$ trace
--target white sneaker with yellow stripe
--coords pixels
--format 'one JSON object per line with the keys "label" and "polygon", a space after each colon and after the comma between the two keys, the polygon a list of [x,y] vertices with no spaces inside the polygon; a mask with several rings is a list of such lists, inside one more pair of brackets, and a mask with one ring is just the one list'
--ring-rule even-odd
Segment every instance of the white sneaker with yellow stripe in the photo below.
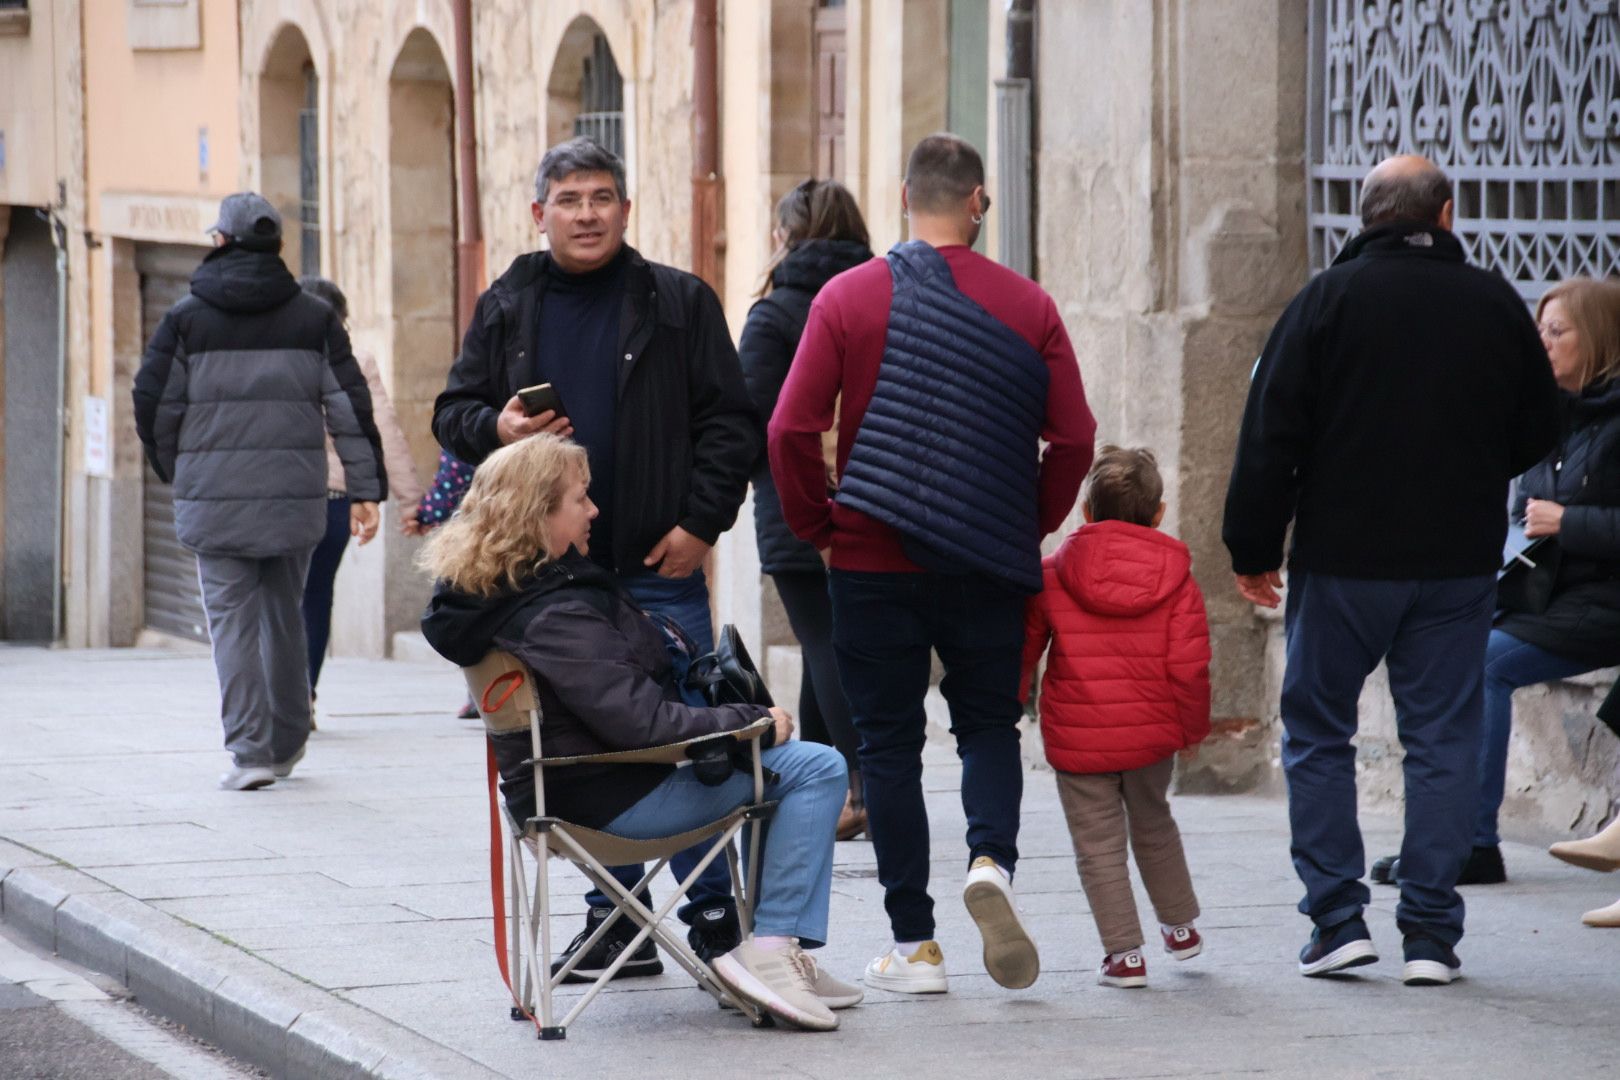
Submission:
{"label": "white sneaker with yellow stripe", "polygon": [[870,963],[866,970],[864,980],[867,986],[894,992],[918,994],[947,992],[948,987],[942,952],[936,941],[929,940],[922,943],[907,956],[894,946]]}

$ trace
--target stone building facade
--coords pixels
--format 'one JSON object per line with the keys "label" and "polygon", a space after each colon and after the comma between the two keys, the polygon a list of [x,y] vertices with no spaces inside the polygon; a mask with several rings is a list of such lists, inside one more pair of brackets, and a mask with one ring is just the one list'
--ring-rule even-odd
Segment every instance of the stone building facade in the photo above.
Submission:
{"label": "stone building facade", "polygon": [[[984,148],[996,207],[986,223],[985,251],[1028,270],[1056,297],[1074,340],[1103,439],[1155,447],[1167,471],[1170,528],[1189,543],[1208,599],[1215,644],[1215,736],[1180,771],[1185,789],[1275,789],[1280,628],[1236,597],[1218,534],[1224,489],[1249,369],[1281,307],[1350,230],[1359,155],[1414,147],[1453,162],[1432,132],[1435,117],[1469,130],[1470,86],[1494,86],[1506,113],[1533,113],[1521,91],[1558,72],[1556,101],[1577,130],[1580,159],[1527,157],[1513,165],[1563,179],[1562,200],[1537,190],[1536,214],[1583,200],[1591,147],[1620,143],[1620,118],[1600,106],[1616,98],[1614,0],[1501,5],[1503,26],[1452,26],[1465,6],[1286,0],[718,0],[723,253],[716,282],[736,333],[767,261],[774,200],[807,175],[838,176],[857,194],[879,251],[906,236],[899,195],[906,150],[922,134],[949,127]],[[5,488],[6,589],[52,589],[34,554],[61,522],[59,622],[45,635],[79,647],[202,635],[183,592],[184,560],[164,546],[161,499],[146,479],[128,408],[128,385],[150,325],[201,253],[212,204],[231,189],[258,188],[283,209],[291,268],[331,276],[349,293],[354,342],[377,356],[425,480],[437,456],[426,418],[457,347],[455,242],[459,236],[452,0],[98,0],[92,19],[76,0],[0,6],[0,203],[13,226],[7,259],[56,262],[51,228],[15,240],[19,207],[48,207],[65,258],[64,432],[18,433],[21,394],[51,389],[33,366],[6,389],[6,477],[46,466],[12,448],[41,441],[63,446],[60,507],[20,506],[21,480]],[[579,130],[611,142],[626,158],[634,207],[628,240],[652,259],[692,266],[693,0],[478,0],[473,6],[474,101],[485,282],[538,242],[529,214],[534,169],[545,146]],[[1592,687],[1576,682],[1523,694],[1507,812],[1526,831],[1580,830],[1609,815],[1620,777],[1615,741],[1591,726]],[[344,559],[332,640],[338,655],[380,656],[408,641],[428,585],[410,566],[416,543],[392,532]],[[768,651],[780,682],[793,679],[791,635],[756,557],[748,508],[715,552],[715,613]],[[1553,232],[1579,241],[1520,263],[1539,273],[1615,271],[1613,156],[1601,159],[1589,218],[1565,214]],[[1399,798],[1398,759],[1386,695],[1375,681],[1367,693],[1361,754],[1369,800]],[[1447,98],[1353,153],[1324,154],[1335,133],[1372,131],[1394,102],[1423,99],[1424,73],[1464,57]],[[1,299],[7,343],[43,356],[56,340]],[[1479,174],[1462,226],[1519,195]],[[1359,32],[1397,34],[1386,67],[1356,65]],[[1011,70],[1024,11],[1034,14],[1033,71]],[[30,32],[7,34],[7,8],[32,8]],[[9,637],[26,608],[0,596]],[[1465,59],[1487,45],[1494,65],[1480,75]],[[1512,243],[1490,239],[1475,254],[1489,263]]]}

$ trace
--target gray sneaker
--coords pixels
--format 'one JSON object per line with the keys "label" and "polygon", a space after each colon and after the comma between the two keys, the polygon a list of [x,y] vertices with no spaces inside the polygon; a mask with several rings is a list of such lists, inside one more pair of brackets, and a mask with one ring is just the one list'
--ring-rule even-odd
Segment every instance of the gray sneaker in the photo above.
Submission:
{"label": "gray sneaker", "polygon": [[279,779],[287,779],[304,757],[307,749],[307,742],[285,761],[275,763],[271,767],[275,777]]}
{"label": "gray sneaker", "polygon": [[244,791],[262,788],[273,784],[277,778],[275,773],[270,766],[235,766],[220,776],[219,787],[224,790]]}
{"label": "gray sneaker", "polygon": [[838,1028],[838,1018],[816,994],[808,975],[802,952],[795,944],[774,952],[761,949],[750,939],[713,961],[711,966],[719,980],[740,997],[788,1023],[807,1030],[829,1031]]}

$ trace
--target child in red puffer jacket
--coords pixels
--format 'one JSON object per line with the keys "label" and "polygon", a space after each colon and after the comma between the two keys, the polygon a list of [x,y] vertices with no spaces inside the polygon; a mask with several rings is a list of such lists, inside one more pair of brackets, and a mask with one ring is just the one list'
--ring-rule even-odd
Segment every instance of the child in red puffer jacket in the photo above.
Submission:
{"label": "child in red puffer jacket", "polygon": [[1022,692],[1027,701],[1035,665],[1051,645],[1038,703],[1047,759],[1054,768],[1083,886],[1106,950],[1098,982],[1122,988],[1146,985],[1142,932],[1126,864],[1127,838],[1157,916],[1166,953],[1181,961],[1200,954],[1203,943],[1193,923],[1199,912],[1181,841],[1167,798],[1176,751],[1198,744],[1210,731],[1209,637],[1202,594],[1192,576],[1187,546],[1156,530],[1165,512],[1162,480],[1152,451],[1104,446],[1091,467],[1082,508],[1085,523],[1043,562],[1044,589],[1027,606]]}

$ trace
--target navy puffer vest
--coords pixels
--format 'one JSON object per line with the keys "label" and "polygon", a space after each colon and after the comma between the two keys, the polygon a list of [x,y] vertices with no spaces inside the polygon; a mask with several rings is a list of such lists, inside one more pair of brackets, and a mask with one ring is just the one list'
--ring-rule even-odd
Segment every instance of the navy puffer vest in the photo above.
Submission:
{"label": "navy puffer vest", "polygon": [[934,248],[919,240],[896,245],[887,257],[894,285],[884,354],[875,388],[844,469],[836,502],[890,525],[908,538],[907,552],[924,567],[982,574],[1031,595],[1041,590],[1038,508],[1039,437],[1044,423],[1049,373],[1043,357],[1021,337],[956,288],[948,263]]}

